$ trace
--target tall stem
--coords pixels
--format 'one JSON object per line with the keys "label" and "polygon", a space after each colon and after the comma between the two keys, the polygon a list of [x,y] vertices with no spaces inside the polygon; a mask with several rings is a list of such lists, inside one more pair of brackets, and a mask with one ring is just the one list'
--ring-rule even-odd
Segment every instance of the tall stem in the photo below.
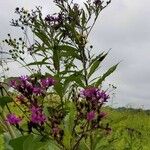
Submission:
{"label": "tall stem", "polygon": [[13,129],[10,124],[6,121],[7,119],[5,114],[4,111],[3,111],[1,115],[2,119],[6,122],[5,123],[7,130],[9,133],[12,139],[16,138],[16,135]]}
{"label": "tall stem", "polygon": [[[3,121],[5,121],[6,126],[7,130],[11,136],[12,138],[16,138],[15,132],[14,131],[11,126],[6,120],[7,120],[6,116],[4,112],[4,110],[3,108],[1,115]],[[0,85],[1,96],[3,97],[4,95],[3,91],[3,87]],[[8,106],[7,104],[7,108],[9,108]],[[7,110],[11,111],[9,109]]]}
{"label": "tall stem", "polygon": [[86,62],[87,64],[86,58],[87,60],[85,52],[84,47],[82,47],[81,55],[82,57],[82,61],[84,74],[84,78],[86,86],[88,86],[88,82],[87,73]]}

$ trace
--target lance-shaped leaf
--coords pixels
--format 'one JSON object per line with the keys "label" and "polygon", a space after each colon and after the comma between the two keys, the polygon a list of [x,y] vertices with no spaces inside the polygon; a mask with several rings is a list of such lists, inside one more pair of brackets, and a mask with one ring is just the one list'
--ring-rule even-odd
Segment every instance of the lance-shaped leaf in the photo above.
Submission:
{"label": "lance-shaped leaf", "polygon": [[83,78],[84,78],[82,74],[82,72],[75,72],[75,73],[65,78],[64,85],[64,91],[65,93],[68,88],[70,83],[74,81],[79,87],[83,87],[84,89],[85,86],[83,82]]}
{"label": "lance-shaped leaf", "polygon": [[73,103],[68,103],[69,111],[67,115],[65,116],[64,121],[63,127],[64,129],[63,146],[64,145],[66,150],[70,150],[73,144],[72,145],[74,135],[73,131],[75,116],[76,116],[76,112],[75,107]]}
{"label": "lance-shaped leaf", "polygon": [[101,62],[104,60],[108,53],[104,54],[102,53],[97,57],[95,58],[93,62],[91,62],[90,70],[88,76],[89,79],[94,72],[95,74],[95,72],[98,68],[99,67]]}
{"label": "lance-shaped leaf", "polygon": [[54,86],[54,89],[61,98],[63,97],[63,86],[61,82],[57,82]]}
{"label": "lance-shaped leaf", "polygon": [[58,47],[56,45],[53,49],[53,57],[52,57],[55,69],[55,70],[59,71],[60,67],[60,51]]}
{"label": "lance-shaped leaf", "polygon": [[2,96],[4,97],[0,97],[0,105],[3,109],[4,108],[6,104],[12,102],[12,98],[7,96]]}
{"label": "lance-shaped leaf", "polygon": [[40,61],[36,62],[32,62],[26,65],[27,66],[39,65],[43,66],[41,65],[45,65],[50,64],[48,62]]}
{"label": "lance-shaped leaf", "polygon": [[101,84],[106,78],[107,77],[115,71],[119,63],[113,66],[109,69],[107,69],[109,70],[105,72],[107,73],[104,73],[102,77],[101,76],[95,84],[96,87],[100,86]]}
{"label": "lance-shaped leaf", "polygon": [[70,56],[72,57],[80,60],[81,58],[79,54],[78,53],[79,51],[75,48],[71,46],[67,45],[63,45],[58,47],[60,48],[58,49],[63,50],[61,52],[61,56],[67,57]]}
{"label": "lance-shaped leaf", "polygon": [[50,40],[48,36],[47,37],[46,33],[40,30],[35,30],[33,31],[38,38],[46,45],[49,47],[50,47],[50,41],[49,43]]}

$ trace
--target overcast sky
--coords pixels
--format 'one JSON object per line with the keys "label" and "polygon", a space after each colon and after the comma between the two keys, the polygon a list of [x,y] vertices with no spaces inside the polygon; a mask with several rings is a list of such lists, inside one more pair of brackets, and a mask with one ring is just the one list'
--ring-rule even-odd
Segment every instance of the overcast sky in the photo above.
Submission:
{"label": "overcast sky", "polygon": [[[100,50],[107,50],[111,49],[109,56],[103,65],[104,69],[113,64],[117,62],[122,61],[117,71],[108,79],[106,83],[110,83],[117,86],[116,96],[113,100],[114,106],[122,106],[131,105],[135,107],[139,107],[150,108],[150,45],[150,8],[150,0],[113,0],[109,7],[104,10],[103,11],[100,16],[90,38],[90,41],[93,45],[96,53]],[[44,15],[50,12],[54,12],[55,8],[51,0],[0,0],[0,40],[6,37],[7,33],[11,33],[14,35],[19,35],[18,31],[10,27],[9,22],[14,16],[13,12],[16,7],[24,7],[27,9],[31,9],[37,6],[41,5],[43,8]],[[16,72],[14,72],[14,68],[10,68],[10,72],[14,75],[24,74],[24,70]],[[85,0],[76,0],[79,3]]]}

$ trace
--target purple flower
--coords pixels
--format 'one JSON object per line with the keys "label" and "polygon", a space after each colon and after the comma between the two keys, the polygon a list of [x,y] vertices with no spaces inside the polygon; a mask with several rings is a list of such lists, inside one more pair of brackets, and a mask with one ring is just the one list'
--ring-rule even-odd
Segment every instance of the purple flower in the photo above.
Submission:
{"label": "purple flower", "polygon": [[59,134],[60,130],[57,126],[53,128],[52,127],[52,132],[54,136],[57,136]]}
{"label": "purple flower", "polygon": [[45,120],[46,122],[46,117],[43,113],[43,111],[41,107],[37,106],[32,106],[31,109],[31,121],[32,123],[40,125],[44,124]]}
{"label": "purple flower", "polygon": [[22,87],[28,92],[26,93],[32,94],[33,90],[34,89],[32,84],[31,83],[28,83]]}
{"label": "purple flower", "polygon": [[10,86],[17,90],[19,92],[26,97],[29,97],[27,96],[32,95],[33,90],[33,86],[31,82],[30,83],[30,78],[27,76],[20,76],[22,77],[18,77],[18,79],[10,81]]}
{"label": "purple flower", "polygon": [[104,112],[100,112],[99,117],[101,118],[103,118],[108,114]]}
{"label": "purple flower", "polygon": [[80,92],[80,96],[83,98],[87,98],[86,99],[91,101],[95,101],[99,99],[99,96],[98,96],[100,92],[100,90],[99,89],[94,87],[89,87],[91,88],[87,88],[83,90]]}
{"label": "purple flower", "polygon": [[25,82],[30,80],[29,76],[25,75],[21,76],[20,75],[19,80]]}
{"label": "purple flower", "polygon": [[16,125],[20,123],[22,119],[21,118],[16,116],[17,115],[12,114],[8,114],[6,117],[7,117],[7,120],[6,121],[10,123],[12,125]]}
{"label": "purple flower", "polygon": [[87,120],[90,122],[95,119],[95,112],[93,111],[89,112],[87,114]]}
{"label": "purple flower", "polygon": [[18,85],[16,80],[11,80],[10,83],[10,87],[15,88],[13,89],[17,89],[17,85]]}
{"label": "purple flower", "polygon": [[105,91],[101,91],[100,89],[94,87],[90,87],[88,88],[87,88],[83,90],[80,91],[80,95],[82,98],[86,98],[86,100],[89,100],[91,102],[95,102],[96,103],[101,102],[99,103],[104,102],[106,102],[109,97],[110,96],[106,94]]}
{"label": "purple flower", "polygon": [[105,91],[102,91],[101,93],[101,97],[100,97],[102,100],[102,102],[107,102],[107,99],[109,99],[109,95],[107,95]]}
{"label": "purple flower", "polygon": [[59,14],[48,15],[45,17],[45,21],[49,23],[52,23],[50,22],[54,23],[58,22],[62,22],[63,18],[63,16],[60,12]]}
{"label": "purple flower", "polygon": [[55,84],[55,80],[53,78],[49,77],[45,79],[41,79],[41,85],[44,89],[49,87]]}
{"label": "purple flower", "polygon": [[94,2],[93,2],[96,6],[100,6],[102,3],[102,1],[100,0],[94,0]]}
{"label": "purple flower", "polygon": [[33,93],[36,95],[41,95],[43,91],[40,87],[34,87],[33,89]]}

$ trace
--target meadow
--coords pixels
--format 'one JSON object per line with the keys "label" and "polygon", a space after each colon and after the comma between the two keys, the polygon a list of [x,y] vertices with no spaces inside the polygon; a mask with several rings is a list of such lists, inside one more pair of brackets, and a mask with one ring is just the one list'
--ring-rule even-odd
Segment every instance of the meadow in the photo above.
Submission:
{"label": "meadow", "polygon": [[[107,112],[107,116],[105,118],[105,122],[109,123],[109,124],[112,129],[111,133],[110,134],[103,137],[100,142],[101,147],[100,150],[149,150],[150,146],[150,141],[149,143],[150,135],[150,110],[146,110],[138,109],[127,108],[123,107],[124,108],[119,108],[115,109],[110,107],[105,107],[102,109],[106,111],[104,112]],[[0,150],[5,150],[5,141],[4,136],[2,133],[0,136]],[[97,144],[97,150],[99,149]],[[2,127],[1,130],[2,132]]]}
{"label": "meadow", "polygon": [[110,124],[112,128],[112,134],[111,136],[113,137],[114,141],[112,145],[112,149],[115,150],[149,150],[150,146],[149,140],[150,138],[150,113],[147,109],[147,111],[145,111],[141,109],[121,108],[119,109],[105,108],[108,113],[108,116],[107,120]]}

